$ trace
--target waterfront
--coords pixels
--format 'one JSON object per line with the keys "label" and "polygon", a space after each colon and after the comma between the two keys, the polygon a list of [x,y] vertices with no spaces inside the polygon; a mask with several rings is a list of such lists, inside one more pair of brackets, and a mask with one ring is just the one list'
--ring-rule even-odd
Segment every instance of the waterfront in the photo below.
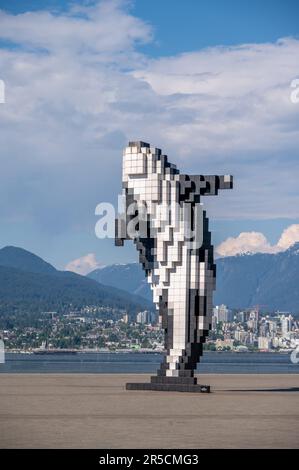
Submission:
{"label": "waterfront", "polygon": [[[0,373],[112,373],[155,373],[162,359],[162,354],[156,353],[90,353],[64,354],[45,354],[41,355],[12,353],[6,353],[6,360],[5,364],[0,364]],[[198,373],[203,374],[213,373],[218,374],[265,374],[269,373],[274,374],[299,374],[299,364],[293,364],[290,359],[290,353],[243,353],[221,352],[210,352],[206,351],[198,367]]]}

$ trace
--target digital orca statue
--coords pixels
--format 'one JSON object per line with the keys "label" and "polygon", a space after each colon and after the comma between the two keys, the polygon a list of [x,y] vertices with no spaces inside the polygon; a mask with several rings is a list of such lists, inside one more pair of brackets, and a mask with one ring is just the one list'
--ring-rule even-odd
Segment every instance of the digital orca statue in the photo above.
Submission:
{"label": "digital orca statue", "polygon": [[203,345],[211,327],[213,306],[212,295],[215,288],[216,272],[211,241],[211,234],[208,227],[208,220],[201,201],[202,196],[218,195],[218,189],[232,189],[234,179],[229,175],[221,176],[191,175],[181,174],[175,165],[171,164],[160,149],[151,147],[147,142],[130,142],[123,155],[123,174],[122,210],[116,221],[115,244],[122,245],[127,238],[133,240],[139,253],[139,259],[145,272],[153,293],[153,300],[158,310],[165,333],[165,343],[166,355],[156,376],[151,377],[151,383],[126,384],[128,389],[190,391],[209,392],[209,386],[198,385],[194,372],[203,350]]}

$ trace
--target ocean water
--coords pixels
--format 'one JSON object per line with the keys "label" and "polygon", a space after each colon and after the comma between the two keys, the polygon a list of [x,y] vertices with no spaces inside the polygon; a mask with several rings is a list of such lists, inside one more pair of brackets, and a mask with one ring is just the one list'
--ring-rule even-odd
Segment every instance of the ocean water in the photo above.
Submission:
{"label": "ocean water", "polygon": [[[40,355],[7,353],[5,358],[6,362],[0,365],[0,373],[155,373],[162,359],[162,354],[156,353],[78,353],[74,355],[64,354],[55,355],[51,354]],[[245,374],[286,373],[299,373],[299,364],[293,364],[290,359],[290,354],[266,353],[240,353],[218,352],[206,352],[197,368],[198,372],[203,374],[208,373],[237,374],[241,373]]]}

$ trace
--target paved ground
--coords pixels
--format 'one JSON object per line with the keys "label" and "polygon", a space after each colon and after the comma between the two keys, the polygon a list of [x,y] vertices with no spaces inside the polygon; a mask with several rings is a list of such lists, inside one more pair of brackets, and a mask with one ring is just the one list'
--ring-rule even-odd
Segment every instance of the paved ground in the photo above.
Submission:
{"label": "paved ground", "polygon": [[[124,386],[127,381],[148,381],[149,377],[145,375],[113,374],[108,375],[62,374],[0,374],[0,448],[7,448],[252,448],[299,448],[299,391],[289,391],[296,386],[299,390],[299,375],[204,375],[202,382],[212,384],[213,394],[190,394],[167,392],[148,392],[126,391]],[[259,391],[264,388],[271,388],[271,391]]]}

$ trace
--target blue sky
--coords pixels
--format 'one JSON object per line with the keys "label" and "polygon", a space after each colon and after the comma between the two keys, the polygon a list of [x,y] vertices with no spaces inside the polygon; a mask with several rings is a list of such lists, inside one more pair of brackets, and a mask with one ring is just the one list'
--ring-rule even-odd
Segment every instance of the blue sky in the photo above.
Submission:
{"label": "blue sky", "polygon": [[[225,0],[215,0],[207,1],[189,0],[185,1],[177,0],[150,1],[140,0],[135,3],[134,13],[154,25],[156,40],[155,44],[147,48],[148,53],[155,55],[171,55],[218,45],[232,45],[244,43],[274,41],[281,37],[298,35],[298,26],[299,4],[296,0]],[[159,4],[159,8],[153,8],[154,3]]]}
{"label": "blue sky", "polygon": [[[195,51],[202,48],[219,45],[229,45],[253,42],[261,42],[274,41],[282,37],[299,35],[298,27],[299,5],[297,0],[186,0],[136,0],[131,7],[133,14],[147,22],[153,26],[155,39],[153,43],[144,48],[148,54],[155,56],[176,54],[188,51]],[[28,0],[1,0],[0,5],[2,9],[16,14],[28,11],[44,9],[65,10],[70,3],[84,4],[80,1],[70,2],[62,0]]]}
{"label": "blue sky", "polygon": [[[275,1],[203,1],[189,0],[85,2],[0,0],[0,78],[6,83],[6,104],[0,104],[1,145],[0,206],[0,247],[11,243],[31,250],[61,268],[71,261],[92,254],[99,264],[137,260],[134,250],[129,244],[123,249],[115,248],[111,240],[99,241],[94,234],[94,207],[103,200],[114,202],[120,189],[120,172],[122,148],[128,140],[137,138],[150,141],[163,149],[182,170],[189,173],[234,173],[236,184],[235,191],[206,202],[211,218],[215,246],[231,237],[235,238],[222,247],[222,255],[233,253],[242,242],[237,238],[242,232],[258,232],[259,236],[244,236],[241,241],[256,251],[272,251],[286,228],[299,223],[298,156],[299,104],[290,103],[291,81],[299,76],[299,3],[295,0]],[[284,247],[298,235],[295,228],[284,236]]]}

